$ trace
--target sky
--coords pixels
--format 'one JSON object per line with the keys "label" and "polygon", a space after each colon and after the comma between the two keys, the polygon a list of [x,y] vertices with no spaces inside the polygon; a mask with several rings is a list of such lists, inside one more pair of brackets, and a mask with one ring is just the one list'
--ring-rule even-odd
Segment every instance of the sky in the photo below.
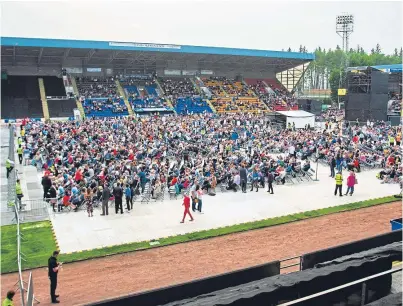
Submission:
{"label": "sky", "polygon": [[198,0],[176,1],[169,0],[123,1],[19,1],[1,2],[1,36],[73,39],[89,40],[172,44],[270,50],[287,50],[290,46],[293,51],[298,51],[300,45],[306,46],[309,53],[318,47],[334,49],[338,44],[342,46],[342,41],[335,31],[336,16],[345,13],[353,14],[355,20],[354,31],[350,38],[350,47],[355,48],[360,45],[368,52],[379,43],[384,53],[392,53],[394,49],[402,47],[402,14],[403,6],[401,1],[315,1],[266,1],[246,0],[222,1]]}

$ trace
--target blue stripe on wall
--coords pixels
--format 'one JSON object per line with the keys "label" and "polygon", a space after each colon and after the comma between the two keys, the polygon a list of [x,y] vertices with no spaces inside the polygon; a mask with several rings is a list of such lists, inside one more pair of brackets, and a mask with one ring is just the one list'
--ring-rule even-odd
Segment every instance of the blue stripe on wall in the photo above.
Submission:
{"label": "blue stripe on wall", "polygon": [[180,45],[156,44],[130,43],[98,41],[71,40],[59,39],[27,38],[10,37],[1,37],[1,46],[8,46],[31,47],[73,48],[90,49],[124,50],[141,51],[167,52],[178,53],[208,54],[221,55],[249,56],[254,57],[282,58],[287,59],[296,59],[309,61],[315,59],[315,55],[312,53],[307,53],[289,52],[275,51],[255,50],[231,48],[194,46]]}

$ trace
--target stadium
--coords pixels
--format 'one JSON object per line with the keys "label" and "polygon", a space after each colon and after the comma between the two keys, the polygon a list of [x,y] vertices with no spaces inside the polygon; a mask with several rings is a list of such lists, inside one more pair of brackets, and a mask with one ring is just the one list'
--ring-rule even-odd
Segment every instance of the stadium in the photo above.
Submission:
{"label": "stadium", "polygon": [[315,53],[259,50],[153,43],[14,37],[1,37],[1,145],[2,164],[1,181],[2,299],[11,291],[14,305],[56,304],[71,305],[401,305],[402,218],[401,193],[401,65],[356,67],[348,68],[345,111],[332,107],[324,111],[320,100],[299,98],[298,92],[305,75],[315,59]]}

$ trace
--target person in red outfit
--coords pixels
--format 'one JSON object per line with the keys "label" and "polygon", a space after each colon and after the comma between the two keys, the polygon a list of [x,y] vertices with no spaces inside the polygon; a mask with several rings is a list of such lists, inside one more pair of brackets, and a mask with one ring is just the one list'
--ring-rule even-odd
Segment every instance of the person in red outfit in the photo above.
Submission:
{"label": "person in red outfit", "polygon": [[181,222],[182,223],[184,223],[185,218],[187,214],[191,217],[190,221],[192,221],[194,220],[190,212],[190,199],[188,195],[188,194],[185,193],[184,196],[184,200],[182,205],[185,207],[183,218]]}

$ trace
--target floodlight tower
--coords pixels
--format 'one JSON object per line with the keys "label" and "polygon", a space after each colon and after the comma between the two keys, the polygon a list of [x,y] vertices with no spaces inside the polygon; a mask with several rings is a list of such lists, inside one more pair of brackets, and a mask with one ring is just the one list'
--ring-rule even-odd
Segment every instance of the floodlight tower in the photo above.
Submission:
{"label": "floodlight tower", "polygon": [[346,53],[350,50],[348,49],[349,43],[349,37],[354,30],[354,19],[353,15],[347,13],[343,13],[343,14],[336,17],[336,32],[341,38],[342,36],[342,50],[346,52]]}
{"label": "floodlight tower", "polygon": [[[342,49],[344,52],[344,56],[341,57],[340,69],[339,84],[339,89],[346,87],[345,80],[342,76],[344,71],[346,72],[348,66],[349,58],[348,60],[349,44],[349,36],[353,33],[354,27],[354,19],[353,15],[347,13],[343,13],[336,17],[336,32],[342,39]],[[338,103],[339,109],[341,106],[340,95],[338,93]]]}

